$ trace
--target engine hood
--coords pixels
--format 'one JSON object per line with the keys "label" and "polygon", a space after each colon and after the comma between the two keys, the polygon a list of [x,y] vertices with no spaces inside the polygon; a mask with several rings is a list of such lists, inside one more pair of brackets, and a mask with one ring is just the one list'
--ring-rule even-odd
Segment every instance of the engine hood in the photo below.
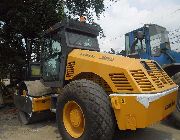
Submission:
{"label": "engine hood", "polygon": [[95,80],[99,84],[101,85],[103,84],[98,82],[105,81],[104,85],[109,85],[112,91],[118,93],[156,93],[161,92],[167,90],[176,86],[169,76],[166,73],[155,61],[131,58],[118,55],[111,54],[93,51],[75,49],[68,55],[68,59],[67,63],[66,70],[65,80],[70,80],[77,78],[79,74],[81,78],[84,78],[90,80],[96,79],[94,75],[100,78],[99,80]]}

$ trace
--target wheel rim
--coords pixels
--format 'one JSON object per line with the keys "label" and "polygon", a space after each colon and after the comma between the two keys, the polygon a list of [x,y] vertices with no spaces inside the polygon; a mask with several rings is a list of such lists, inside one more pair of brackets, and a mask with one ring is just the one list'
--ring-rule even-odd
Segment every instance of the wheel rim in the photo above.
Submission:
{"label": "wheel rim", "polygon": [[85,126],[85,120],[83,112],[80,106],[74,101],[68,101],[65,105],[63,111],[63,122],[66,130],[69,134],[70,135],[74,138],[79,138],[83,134]]}

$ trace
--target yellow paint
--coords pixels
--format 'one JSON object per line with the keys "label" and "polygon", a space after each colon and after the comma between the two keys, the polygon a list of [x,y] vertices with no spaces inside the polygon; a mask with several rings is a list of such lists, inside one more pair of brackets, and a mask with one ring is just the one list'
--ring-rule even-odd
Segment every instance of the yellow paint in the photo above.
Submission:
{"label": "yellow paint", "polygon": [[126,102],[125,98],[122,98],[121,100],[121,104],[126,104]]}
{"label": "yellow paint", "polygon": [[[166,73],[162,70],[158,70],[158,69],[152,60],[143,60],[150,67],[151,71],[147,71],[145,67],[141,63],[142,60],[120,56],[92,51],[75,49],[68,55],[66,71],[65,80],[75,80],[79,78],[78,76],[81,75],[80,78],[83,79],[91,79],[97,83],[105,89],[108,94],[114,93],[123,94],[154,94],[168,90],[172,88],[176,87],[176,85]],[[150,104],[149,108],[145,108],[143,105],[136,101],[136,97],[128,96],[122,96],[111,97],[111,103],[114,110],[119,129],[124,130],[129,129],[134,130],[137,128],[143,128],[148,126],[156,122],[161,120],[171,113],[175,109],[175,105],[167,110],[164,110],[164,106],[173,100],[174,102],[176,99],[176,92],[175,92],[163,97],[158,100],[151,103]],[[73,121],[71,124],[74,128],[80,122],[78,117],[77,120],[73,120],[77,122],[73,125]],[[94,80],[98,78],[100,80]],[[93,75],[89,73],[95,74]],[[110,90],[106,90],[110,88]]]}
{"label": "yellow paint", "polygon": [[80,106],[74,101],[70,101],[66,103],[63,110],[63,119],[64,125],[66,129],[69,134],[70,135],[74,138],[79,138],[83,134],[85,126],[85,120],[83,112]]}
{"label": "yellow paint", "polygon": [[[168,89],[172,88],[176,86],[169,77],[163,70],[159,72],[152,63],[154,61],[148,60],[146,61],[151,68],[152,70],[150,74],[145,68],[144,68],[139,59],[130,58],[111,54],[103,53],[92,51],[76,49],[75,48],[68,56],[65,80],[72,80],[76,78],[76,76],[82,73],[93,73],[102,78],[105,80],[110,87],[113,93],[144,93],[161,92]],[[166,81],[166,84],[162,83],[162,77],[164,82]],[[171,80],[171,84],[167,80]],[[162,88],[160,84],[164,85]],[[163,76],[162,73],[164,74],[165,73],[166,75]]]}
{"label": "yellow paint", "polygon": [[[115,101],[120,104],[121,108],[120,109],[115,106],[112,104],[112,106],[114,110],[118,126],[120,130],[125,130],[127,129],[134,130],[137,128],[144,128],[163,119],[167,116],[175,109],[176,105],[176,104],[173,105],[173,106],[166,109],[165,109],[167,105],[174,101],[175,102],[176,102],[177,93],[176,91],[155,101],[151,102],[148,108],[145,108],[141,103],[137,102],[136,97],[130,96],[119,96],[111,97],[111,102]],[[122,104],[121,105],[121,100],[125,98],[126,102],[126,104]]]}
{"label": "yellow paint", "polygon": [[32,98],[32,111],[35,112],[41,111],[48,110],[51,108],[51,97],[49,96],[47,97],[42,97],[36,98]]}
{"label": "yellow paint", "polygon": [[21,96],[26,96],[27,95],[27,91],[25,90],[23,90],[23,95]]}
{"label": "yellow paint", "polygon": [[116,109],[121,109],[121,104],[120,106],[121,102],[120,104],[119,99],[118,97],[115,97],[111,99],[111,103],[113,108]]}

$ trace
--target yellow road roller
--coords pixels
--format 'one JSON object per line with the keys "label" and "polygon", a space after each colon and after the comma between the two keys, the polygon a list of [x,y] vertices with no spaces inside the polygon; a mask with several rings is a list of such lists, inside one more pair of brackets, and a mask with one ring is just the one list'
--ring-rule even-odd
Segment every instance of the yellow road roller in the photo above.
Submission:
{"label": "yellow road roller", "polygon": [[48,117],[56,113],[57,126],[61,135],[64,140],[112,140],[114,134],[116,129],[125,130],[134,130],[147,127],[165,118],[172,113],[176,106],[176,100],[178,87],[160,66],[155,61],[131,58],[110,54],[100,52],[97,37],[99,34],[97,27],[93,24],[68,19],[54,25],[43,34],[42,45],[41,60],[40,64],[33,64],[29,66],[29,76],[34,80],[25,80],[20,82],[17,86],[17,91],[14,97],[14,101],[19,111],[19,118],[25,125]]}

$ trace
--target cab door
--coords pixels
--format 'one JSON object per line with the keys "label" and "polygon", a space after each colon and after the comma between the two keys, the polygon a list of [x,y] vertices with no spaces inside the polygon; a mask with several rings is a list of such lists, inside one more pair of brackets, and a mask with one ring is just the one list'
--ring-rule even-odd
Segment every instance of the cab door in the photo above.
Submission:
{"label": "cab door", "polygon": [[62,75],[60,75],[62,69],[61,68],[62,62],[61,64],[62,50],[62,44],[61,39],[57,34],[55,35],[51,34],[50,36],[45,37],[43,42],[44,42],[42,54],[42,62],[41,66],[42,70],[42,81],[43,81],[45,85],[52,87],[59,87],[62,82]]}

